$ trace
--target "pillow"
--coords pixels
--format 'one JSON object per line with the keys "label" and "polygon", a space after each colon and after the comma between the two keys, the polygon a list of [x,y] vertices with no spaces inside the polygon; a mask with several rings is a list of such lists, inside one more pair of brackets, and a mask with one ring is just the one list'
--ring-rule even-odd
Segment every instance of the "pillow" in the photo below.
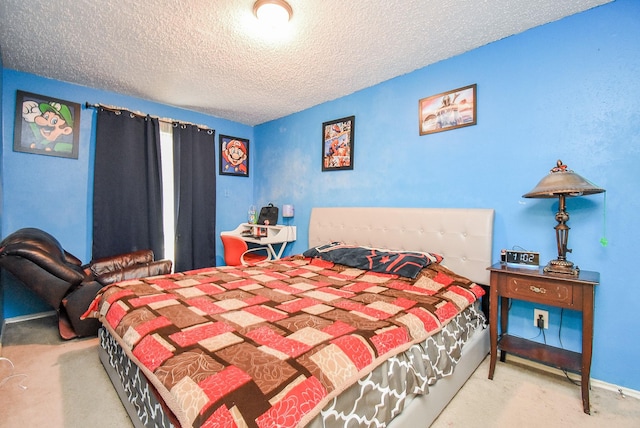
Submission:
{"label": "pillow", "polygon": [[395,251],[349,245],[338,242],[328,244],[309,249],[302,254],[306,257],[318,258],[335,263],[364,270],[368,270],[380,273],[393,274],[414,279],[422,269],[433,263],[438,263],[443,259],[439,256],[421,252]]}

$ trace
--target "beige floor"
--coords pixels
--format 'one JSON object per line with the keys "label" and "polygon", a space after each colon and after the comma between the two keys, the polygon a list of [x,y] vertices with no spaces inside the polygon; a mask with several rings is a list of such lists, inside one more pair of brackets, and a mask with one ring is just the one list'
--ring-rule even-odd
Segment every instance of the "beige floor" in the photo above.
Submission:
{"label": "beige floor", "polygon": [[[96,428],[119,427],[128,428],[132,425],[99,361],[97,354],[97,338],[63,341],[58,337],[54,318],[49,317],[6,325],[3,337],[2,356],[11,359],[15,365],[13,372],[7,361],[0,361],[0,428],[53,427],[89,427]],[[592,428],[610,427],[623,428],[640,427],[640,400],[599,388],[593,388],[591,392],[592,416],[584,414],[581,409],[580,388],[562,377],[512,363],[498,363],[493,381],[487,379],[488,363],[487,358],[431,427],[436,428],[465,427],[569,427]],[[3,380],[13,374],[25,375]]]}
{"label": "beige floor", "polygon": [[498,362],[493,380],[488,379],[489,358],[487,357],[434,423],[431,428],[468,427],[499,427],[532,428],[536,427],[591,428],[640,428],[640,400],[622,395],[613,391],[592,387],[590,394],[591,416],[583,413],[580,386],[571,383],[561,372],[554,374],[512,362],[508,358],[506,363]]}
{"label": "beige floor", "polygon": [[[50,317],[7,325],[3,337],[2,356],[11,359],[15,367],[12,373],[26,375],[13,377],[0,387],[0,428],[55,427],[75,428],[85,427],[100,428],[119,427],[128,428],[132,425],[99,361],[97,353],[97,338],[62,341],[57,334],[55,318]],[[6,361],[0,361],[0,379],[9,374],[10,367]]]}

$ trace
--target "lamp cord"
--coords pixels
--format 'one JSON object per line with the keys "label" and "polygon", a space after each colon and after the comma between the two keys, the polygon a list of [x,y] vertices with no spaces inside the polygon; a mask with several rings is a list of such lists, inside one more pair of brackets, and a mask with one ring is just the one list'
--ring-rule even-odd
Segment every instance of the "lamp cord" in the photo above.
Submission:
{"label": "lamp cord", "polygon": [[608,241],[606,237],[606,192],[604,192],[603,213],[603,235],[601,239],[600,240],[601,245],[605,248],[608,244]]}

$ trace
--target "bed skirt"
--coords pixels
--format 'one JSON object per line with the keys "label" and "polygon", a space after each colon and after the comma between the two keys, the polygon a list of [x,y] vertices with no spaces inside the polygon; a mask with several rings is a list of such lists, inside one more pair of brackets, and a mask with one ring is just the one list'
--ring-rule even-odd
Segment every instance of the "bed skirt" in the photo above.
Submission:
{"label": "bed skirt", "polygon": [[[405,408],[412,398],[423,396],[429,402],[436,399],[437,388],[432,388],[438,380],[453,375],[454,369],[464,354],[461,349],[471,339],[475,331],[486,329],[486,319],[475,303],[456,317],[441,331],[381,365],[376,370],[329,403],[307,427],[358,426],[385,425]],[[99,350],[100,359],[136,428],[149,427],[171,428],[179,426],[175,417],[159,400],[153,389],[137,366],[131,362],[118,343],[105,328],[99,330],[100,345]],[[390,381],[386,374],[393,368],[396,373],[401,372],[397,379]],[[375,375],[385,380],[385,385],[380,385]],[[353,402],[366,403],[359,408]],[[372,406],[373,402],[381,405]]]}

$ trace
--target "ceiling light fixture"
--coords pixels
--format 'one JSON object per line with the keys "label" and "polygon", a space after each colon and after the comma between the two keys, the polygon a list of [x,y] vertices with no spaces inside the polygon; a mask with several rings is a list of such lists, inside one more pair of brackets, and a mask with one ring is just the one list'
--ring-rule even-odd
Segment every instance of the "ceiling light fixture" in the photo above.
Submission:
{"label": "ceiling light fixture", "polygon": [[286,24],[291,18],[293,11],[290,5],[285,0],[258,0],[254,5],[253,11],[258,20],[271,26],[275,27]]}

